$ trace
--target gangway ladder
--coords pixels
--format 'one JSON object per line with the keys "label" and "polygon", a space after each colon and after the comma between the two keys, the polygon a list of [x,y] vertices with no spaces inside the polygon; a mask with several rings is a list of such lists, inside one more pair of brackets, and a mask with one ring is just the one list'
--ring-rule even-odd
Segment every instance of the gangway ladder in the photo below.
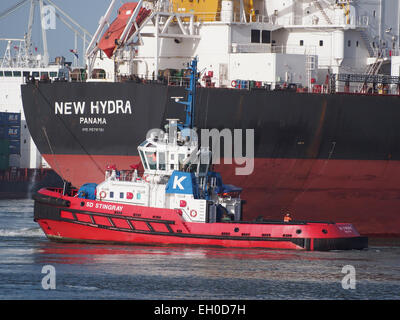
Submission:
{"label": "gangway ladder", "polygon": [[374,63],[370,64],[367,69],[364,83],[361,84],[358,89],[359,92],[366,93],[370,87],[367,82],[368,78],[371,76],[377,75],[383,63],[383,59],[384,60],[381,55],[381,53],[379,53]]}
{"label": "gangway ladder", "polygon": [[321,4],[319,0],[313,0],[313,1],[315,5],[318,9],[326,21],[329,25],[332,25],[332,21],[331,20],[325,11]]}

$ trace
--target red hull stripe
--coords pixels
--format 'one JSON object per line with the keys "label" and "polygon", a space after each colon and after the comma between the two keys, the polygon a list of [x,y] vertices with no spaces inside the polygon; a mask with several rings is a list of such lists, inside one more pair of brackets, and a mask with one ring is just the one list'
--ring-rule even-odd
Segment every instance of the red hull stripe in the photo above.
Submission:
{"label": "red hull stripe", "polygon": [[[222,236],[195,234],[176,233],[139,230],[121,229],[114,227],[109,227],[102,225],[95,225],[88,223],[77,221],[67,220],[61,219],[58,223],[58,233],[63,234],[69,229],[68,224],[72,224],[76,232],[81,232],[77,224],[83,227],[90,227],[93,229],[99,229],[117,232],[111,240],[102,240],[86,238],[83,235],[82,238],[73,238],[66,236],[57,236],[48,231],[49,229],[45,230],[46,234],[50,239],[59,240],[70,240],[88,242],[94,241],[103,242],[114,242],[137,243],[123,234],[129,233],[139,235],[145,235],[149,236],[147,241],[141,243],[178,244],[194,245],[198,244],[201,245],[201,240],[210,240],[215,246],[234,247],[252,247],[251,243],[257,247],[282,248],[301,249],[310,250],[308,245],[310,239],[298,238],[265,238],[257,237],[235,236]],[[45,223],[51,226],[56,221],[48,220],[41,220],[40,223]],[[172,237],[176,240],[167,239]],[[228,245],[229,241],[233,245]],[[177,240],[179,238],[185,241]],[[237,244],[241,242],[244,244]]]}
{"label": "red hull stripe", "polygon": [[[180,229],[175,231],[170,227],[176,223],[171,220],[165,220],[145,218],[139,218],[123,216],[116,218],[115,216],[107,214],[95,212],[81,211],[70,209],[60,211],[60,217],[56,220],[65,223],[115,231],[122,233],[129,233],[144,234],[160,236],[171,236],[189,239],[210,239],[217,240],[242,241],[271,242],[289,242],[296,246],[299,246],[303,248],[309,243],[309,239],[301,238],[282,237],[282,238],[263,236],[264,237],[251,236],[246,233],[236,236],[230,235],[216,235],[183,233]],[[121,227],[121,221],[125,221],[128,228]],[[55,220],[40,219],[39,221],[45,221],[48,223]],[[74,217],[79,214],[80,219]],[[164,228],[159,228],[160,224],[164,226]],[[120,221],[114,224],[113,220]],[[85,218],[81,218],[84,216],[88,216]]]}

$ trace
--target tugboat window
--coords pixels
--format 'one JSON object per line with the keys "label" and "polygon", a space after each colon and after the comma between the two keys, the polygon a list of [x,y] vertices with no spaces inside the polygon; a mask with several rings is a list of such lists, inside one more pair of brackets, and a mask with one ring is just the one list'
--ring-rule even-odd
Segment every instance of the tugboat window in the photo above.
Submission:
{"label": "tugboat window", "polygon": [[146,158],[148,162],[150,171],[151,170],[156,170],[157,159],[157,155],[156,152],[146,152]]}
{"label": "tugboat window", "polygon": [[122,191],[120,194],[120,198],[123,199],[124,197],[124,193]]}
{"label": "tugboat window", "polygon": [[145,169],[148,169],[148,166],[146,160],[145,162],[145,158],[143,152],[143,150],[142,152],[140,149],[139,154],[141,158],[142,163]]}
{"label": "tugboat window", "polygon": [[110,192],[109,194],[109,198],[113,198],[114,196],[114,192]]}
{"label": "tugboat window", "polygon": [[166,166],[165,152],[161,152],[159,153],[158,162],[159,160],[158,169],[161,170],[165,170]]}

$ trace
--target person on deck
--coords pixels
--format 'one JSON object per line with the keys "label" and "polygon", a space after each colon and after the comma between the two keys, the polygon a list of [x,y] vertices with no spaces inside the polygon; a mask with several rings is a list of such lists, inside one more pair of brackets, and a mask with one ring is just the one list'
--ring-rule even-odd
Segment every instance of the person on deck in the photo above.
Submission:
{"label": "person on deck", "polygon": [[292,219],[289,213],[287,213],[284,217],[284,222],[291,222],[292,220]]}

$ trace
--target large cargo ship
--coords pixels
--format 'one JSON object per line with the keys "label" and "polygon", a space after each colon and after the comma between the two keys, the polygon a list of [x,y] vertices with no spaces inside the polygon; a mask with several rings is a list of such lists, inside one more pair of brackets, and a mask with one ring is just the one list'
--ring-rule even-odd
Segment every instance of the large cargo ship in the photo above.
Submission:
{"label": "large cargo ship", "polygon": [[[150,129],[164,127],[167,118],[183,118],[185,110],[176,100],[185,96],[185,74],[180,71],[193,56],[198,56],[202,79],[197,94],[196,122],[199,129],[217,129],[225,142],[234,136],[235,129],[240,129],[244,142],[235,145],[234,151],[243,157],[231,159],[230,150],[221,143],[221,166],[215,164],[226,182],[245,187],[241,198],[248,200],[242,213],[247,220],[261,216],[277,220],[289,211],[296,219],[350,221],[363,235],[400,236],[400,216],[397,208],[400,203],[400,131],[396,120],[400,113],[399,1],[244,1],[212,1],[208,5],[187,1],[161,1],[145,4],[141,1],[131,7],[127,4],[121,8],[115,23],[120,24],[121,15],[129,15],[123,32],[111,33],[104,30],[112,11],[113,0],[88,48],[88,82],[29,83],[22,86],[23,104],[29,130],[42,155],[55,171],[76,187],[86,182],[99,183],[103,178],[104,167],[113,163],[121,170],[140,162],[136,147]],[[99,49],[105,37],[115,48],[107,47],[107,53],[113,52],[113,60],[107,59]],[[251,168],[250,174],[240,174],[242,168]],[[250,131],[249,139],[245,140],[246,129]]]}

